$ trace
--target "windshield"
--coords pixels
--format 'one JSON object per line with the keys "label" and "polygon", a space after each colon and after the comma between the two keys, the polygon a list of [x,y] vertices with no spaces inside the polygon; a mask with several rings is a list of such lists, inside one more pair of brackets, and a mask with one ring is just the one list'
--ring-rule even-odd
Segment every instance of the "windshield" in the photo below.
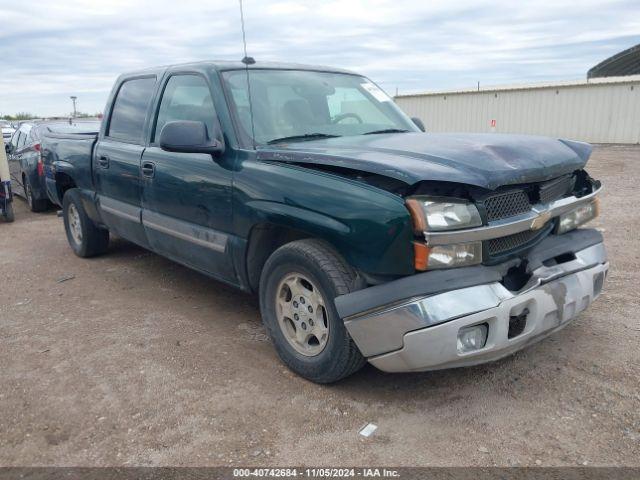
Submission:
{"label": "windshield", "polygon": [[[395,104],[387,95],[368,79],[357,75],[297,70],[255,70],[249,70],[256,144],[276,143],[280,141],[301,141],[324,137],[360,135],[382,131],[418,131],[417,127]],[[223,72],[224,81],[243,137],[250,141],[252,133],[251,116],[247,84],[247,74],[244,69]]]}

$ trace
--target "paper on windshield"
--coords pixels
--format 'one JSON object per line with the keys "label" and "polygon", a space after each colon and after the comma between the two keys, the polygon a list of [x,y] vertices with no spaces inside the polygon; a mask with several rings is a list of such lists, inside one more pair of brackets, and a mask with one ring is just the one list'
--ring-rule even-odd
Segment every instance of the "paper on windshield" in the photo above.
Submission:
{"label": "paper on windshield", "polygon": [[384,92],[374,84],[369,82],[367,82],[360,85],[377,100],[383,102],[391,101],[391,98]]}

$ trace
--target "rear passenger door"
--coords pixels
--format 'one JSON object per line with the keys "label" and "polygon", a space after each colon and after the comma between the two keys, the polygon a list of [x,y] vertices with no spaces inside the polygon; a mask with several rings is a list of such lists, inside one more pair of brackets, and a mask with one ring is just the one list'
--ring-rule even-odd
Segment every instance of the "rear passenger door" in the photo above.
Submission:
{"label": "rear passenger door", "polygon": [[120,85],[113,101],[109,119],[104,134],[98,143],[94,152],[92,169],[102,217],[109,228],[117,234],[142,246],[148,245],[141,221],[141,187],[140,162],[144,149],[144,133],[156,81],[155,75],[125,79]]}
{"label": "rear passenger door", "polygon": [[180,120],[203,121],[211,133],[214,124],[218,121],[213,103],[210,85],[204,76],[194,73],[176,73],[166,78],[158,104],[156,119],[151,129],[150,143],[142,158],[143,185],[142,200],[142,217],[147,237],[153,250],[221,279],[236,283],[231,257],[227,252],[228,239],[232,228],[231,205],[231,191],[232,171],[225,167],[224,158],[215,160],[211,154],[166,152],[159,147],[159,139],[162,128],[167,122]]}

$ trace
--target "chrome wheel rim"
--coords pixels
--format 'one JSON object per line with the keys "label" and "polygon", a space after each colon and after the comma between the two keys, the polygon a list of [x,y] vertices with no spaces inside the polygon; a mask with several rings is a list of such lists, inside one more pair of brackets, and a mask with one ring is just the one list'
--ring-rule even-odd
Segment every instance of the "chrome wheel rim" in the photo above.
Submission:
{"label": "chrome wheel rim", "polygon": [[79,213],[77,209],[74,204],[70,204],[68,210],[68,220],[69,228],[71,235],[73,239],[76,244],[82,244],[82,232],[80,218]]}
{"label": "chrome wheel rim", "polygon": [[297,273],[290,273],[280,282],[276,291],[276,312],[279,326],[287,342],[299,353],[305,356],[316,356],[324,350],[328,341],[329,329],[328,317],[325,302],[317,287],[304,275]]}

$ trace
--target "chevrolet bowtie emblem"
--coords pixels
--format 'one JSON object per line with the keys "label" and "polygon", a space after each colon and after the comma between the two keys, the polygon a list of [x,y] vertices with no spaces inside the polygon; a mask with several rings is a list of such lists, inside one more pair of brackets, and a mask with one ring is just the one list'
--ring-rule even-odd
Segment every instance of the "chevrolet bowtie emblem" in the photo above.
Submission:
{"label": "chevrolet bowtie emblem", "polygon": [[548,212],[544,212],[540,214],[536,217],[536,218],[532,220],[530,228],[532,230],[538,230],[542,228],[548,221],[552,215]]}

